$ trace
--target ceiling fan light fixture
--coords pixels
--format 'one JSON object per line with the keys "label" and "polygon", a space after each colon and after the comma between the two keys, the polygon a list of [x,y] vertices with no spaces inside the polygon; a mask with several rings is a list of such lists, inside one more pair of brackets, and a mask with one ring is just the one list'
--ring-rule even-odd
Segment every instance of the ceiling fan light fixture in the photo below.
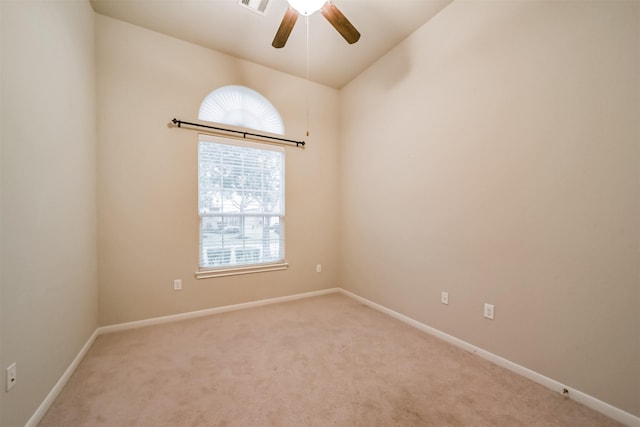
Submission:
{"label": "ceiling fan light fixture", "polygon": [[360,34],[358,31],[337,7],[329,0],[287,0],[290,6],[285,12],[284,16],[273,40],[272,46],[278,49],[284,47],[299,16],[299,15],[308,16],[320,10],[323,16],[340,34],[350,45],[356,42],[360,39]]}
{"label": "ceiling fan light fixture", "polygon": [[311,15],[319,10],[323,7],[327,0],[287,0],[291,7],[292,7],[302,15],[307,16]]}

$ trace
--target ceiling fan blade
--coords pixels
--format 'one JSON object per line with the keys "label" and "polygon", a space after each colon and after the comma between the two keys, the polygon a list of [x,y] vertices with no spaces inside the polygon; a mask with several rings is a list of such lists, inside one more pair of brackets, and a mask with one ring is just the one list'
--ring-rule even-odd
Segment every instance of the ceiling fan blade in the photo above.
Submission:
{"label": "ceiling fan blade", "polygon": [[285,13],[285,14],[274,38],[272,44],[273,48],[280,48],[284,47],[295,24],[299,15],[297,11],[290,6]]}
{"label": "ceiling fan blade", "polygon": [[343,37],[350,45],[356,42],[360,39],[360,34],[356,28],[351,23],[334,4],[329,1],[327,1],[321,9],[322,16],[323,15]]}

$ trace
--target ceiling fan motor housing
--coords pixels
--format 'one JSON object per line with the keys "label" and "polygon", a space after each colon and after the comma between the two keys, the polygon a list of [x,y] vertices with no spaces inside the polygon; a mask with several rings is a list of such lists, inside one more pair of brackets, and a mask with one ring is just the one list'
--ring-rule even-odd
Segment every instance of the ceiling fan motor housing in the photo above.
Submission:
{"label": "ceiling fan motor housing", "polygon": [[300,13],[306,16],[313,14],[320,9],[323,16],[342,36],[350,45],[356,42],[360,39],[360,33],[332,2],[323,0],[287,0],[291,6],[286,11],[272,43],[272,47],[280,48],[284,47]]}
{"label": "ceiling fan motor housing", "polygon": [[287,0],[290,5],[297,11],[301,14],[305,16],[311,15],[321,9],[326,2],[326,0]]}

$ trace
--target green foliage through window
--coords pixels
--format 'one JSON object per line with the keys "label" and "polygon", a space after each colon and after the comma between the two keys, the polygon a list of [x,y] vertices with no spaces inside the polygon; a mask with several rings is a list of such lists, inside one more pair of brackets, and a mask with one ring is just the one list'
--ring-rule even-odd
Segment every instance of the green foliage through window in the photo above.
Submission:
{"label": "green foliage through window", "polygon": [[250,265],[284,261],[284,149],[273,147],[259,148],[249,144],[237,145],[223,139],[201,136],[199,146],[199,170],[198,174],[200,231],[200,268],[211,268]]}

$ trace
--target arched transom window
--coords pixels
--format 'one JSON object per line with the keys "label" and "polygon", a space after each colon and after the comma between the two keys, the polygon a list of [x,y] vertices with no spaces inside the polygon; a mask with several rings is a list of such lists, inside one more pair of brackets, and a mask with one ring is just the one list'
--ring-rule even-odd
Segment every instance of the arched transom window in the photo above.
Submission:
{"label": "arched transom window", "polygon": [[263,96],[259,93],[246,87],[237,85],[232,85],[219,88],[210,93],[201,104],[199,112],[199,119],[213,122],[263,131],[276,134],[284,135],[284,125],[278,112],[272,104]]}

